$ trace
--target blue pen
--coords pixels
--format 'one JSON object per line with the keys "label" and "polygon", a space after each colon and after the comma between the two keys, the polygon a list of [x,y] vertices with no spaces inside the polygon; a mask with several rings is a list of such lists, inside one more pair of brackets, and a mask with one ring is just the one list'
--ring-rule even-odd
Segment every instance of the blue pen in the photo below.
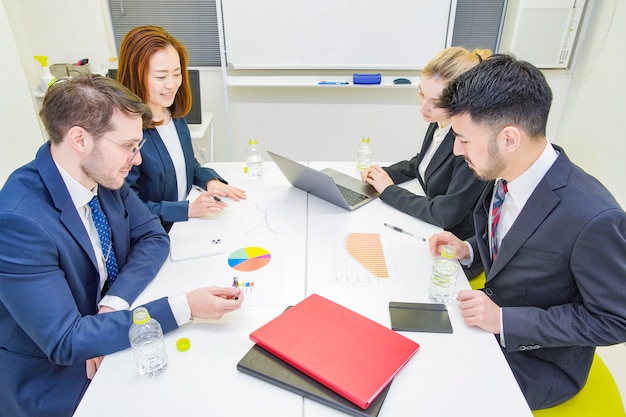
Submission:
{"label": "blue pen", "polygon": [[342,81],[322,81],[317,84],[319,85],[346,85],[350,83],[343,81]]}

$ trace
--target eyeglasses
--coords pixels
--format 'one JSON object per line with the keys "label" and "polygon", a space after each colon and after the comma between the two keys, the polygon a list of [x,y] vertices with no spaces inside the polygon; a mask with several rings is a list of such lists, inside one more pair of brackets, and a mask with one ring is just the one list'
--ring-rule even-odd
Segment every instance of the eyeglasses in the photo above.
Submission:
{"label": "eyeglasses", "polygon": [[102,134],[95,132],[85,128],[84,129],[93,135],[104,138],[108,141],[113,143],[119,147],[131,153],[132,153],[131,162],[135,158],[137,154],[145,144],[148,138],[143,138],[135,145],[132,143],[121,144],[107,137]]}

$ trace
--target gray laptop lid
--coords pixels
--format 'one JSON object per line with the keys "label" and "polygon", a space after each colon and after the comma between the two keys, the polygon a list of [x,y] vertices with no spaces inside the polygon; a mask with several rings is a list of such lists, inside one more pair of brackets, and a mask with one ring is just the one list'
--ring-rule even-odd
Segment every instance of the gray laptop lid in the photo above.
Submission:
{"label": "gray laptop lid", "polygon": [[[380,194],[370,185],[364,183],[360,180],[329,168],[319,171],[289,159],[268,151],[269,154],[292,185],[338,206],[348,210],[353,210],[375,199]],[[352,203],[344,195],[345,190],[341,190],[342,187],[362,195],[358,202]]]}

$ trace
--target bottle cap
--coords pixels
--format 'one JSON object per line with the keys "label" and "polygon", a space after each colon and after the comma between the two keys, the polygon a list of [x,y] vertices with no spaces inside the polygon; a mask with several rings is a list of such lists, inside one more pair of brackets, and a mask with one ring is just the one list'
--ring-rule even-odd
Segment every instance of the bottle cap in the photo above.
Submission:
{"label": "bottle cap", "polygon": [[139,325],[147,323],[150,319],[150,315],[145,307],[139,307],[134,310],[133,311],[133,323]]}
{"label": "bottle cap", "polygon": [[249,140],[249,144],[256,144],[258,143],[256,138],[254,137],[250,137]]}
{"label": "bottle cap", "polygon": [[183,352],[189,350],[190,346],[190,341],[188,338],[184,337],[177,340],[176,345],[178,351]]}
{"label": "bottle cap", "polygon": [[47,59],[48,61],[48,56],[37,55],[33,57],[36,60],[40,63],[41,67],[46,67],[48,66]]}
{"label": "bottle cap", "polygon": [[441,255],[446,258],[453,259],[454,259],[455,255],[455,249],[450,245],[445,245],[442,250]]}
{"label": "bottle cap", "polygon": [[370,140],[369,136],[363,136],[362,138],[362,142],[370,142]]}

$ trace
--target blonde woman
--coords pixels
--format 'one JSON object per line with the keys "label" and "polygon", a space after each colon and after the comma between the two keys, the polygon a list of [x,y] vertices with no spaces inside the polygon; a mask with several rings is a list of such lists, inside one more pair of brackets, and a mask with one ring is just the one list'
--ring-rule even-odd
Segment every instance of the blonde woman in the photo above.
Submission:
{"label": "blonde woman", "polygon": [[[423,69],[418,92],[418,99],[423,119],[430,123],[419,153],[409,161],[402,161],[387,167],[372,165],[362,172],[362,179],[376,188],[380,195],[381,200],[397,209],[421,220],[441,227],[464,239],[474,235],[473,209],[484,187],[485,183],[475,176],[462,157],[454,156],[453,149],[455,137],[445,111],[439,108],[437,104],[440,94],[450,81],[492,55],[491,50],[480,50],[470,51],[461,47],[450,47],[438,53]],[[425,196],[415,194],[397,185],[417,177],[424,191]],[[466,271],[467,276],[471,277],[482,271]]]}

